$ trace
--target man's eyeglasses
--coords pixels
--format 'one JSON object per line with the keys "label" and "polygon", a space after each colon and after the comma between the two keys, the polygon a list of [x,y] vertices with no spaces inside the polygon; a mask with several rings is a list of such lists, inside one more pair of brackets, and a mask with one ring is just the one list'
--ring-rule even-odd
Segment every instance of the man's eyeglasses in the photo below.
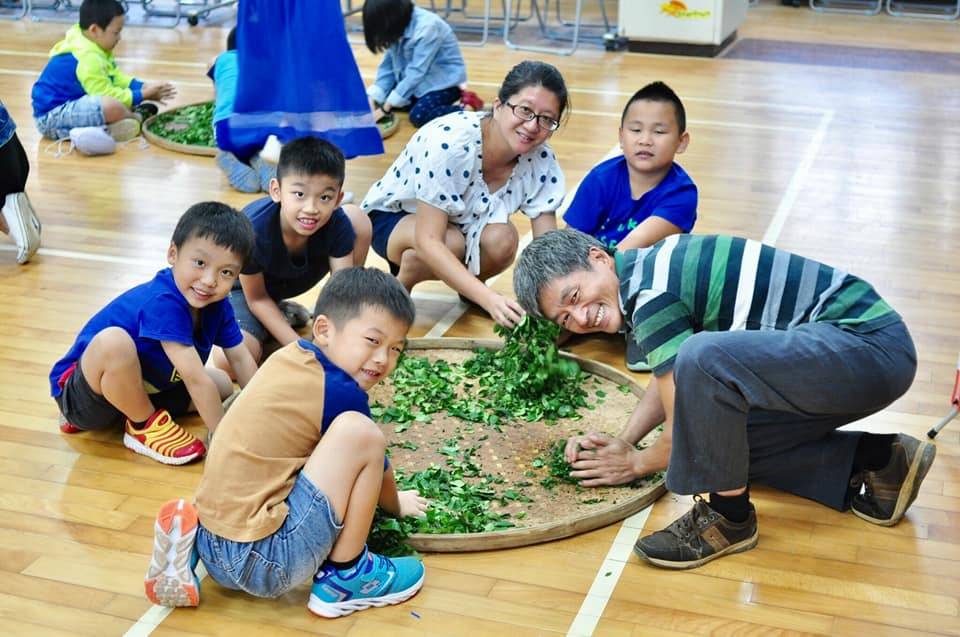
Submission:
{"label": "man's eyeglasses", "polygon": [[553,118],[543,114],[538,114],[528,107],[524,105],[515,105],[505,101],[503,104],[510,108],[515,116],[520,119],[527,122],[532,121],[536,119],[540,128],[550,131],[555,131],[560,127],[560,122]]}

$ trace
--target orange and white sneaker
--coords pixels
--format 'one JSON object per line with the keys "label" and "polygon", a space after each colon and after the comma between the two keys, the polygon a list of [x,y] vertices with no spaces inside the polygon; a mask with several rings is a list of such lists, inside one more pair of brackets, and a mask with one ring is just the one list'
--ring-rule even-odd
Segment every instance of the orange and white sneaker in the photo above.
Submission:
{"label": "orange and white sneaker", "polygon": [[146,596],[155,604],[172,607],[193,607],[199,604],[200,583],[195,573],[198,556],[194,546],[198,521],[196,508],[184,499],[170,500],[162,506],[156,517],[153,553],[144,582]]}
{"label": "orange and white sneaker", "polygon": [[144,455],[164,464],[177,465],[185,464],[202,457],[207,452],[203,442],[181,427],[175,422],[167,410],[159,408],[147,421],[146,426],[142,429],[136,429],[130,420],[126,420],[123,442],[126,447],[137,453]]}

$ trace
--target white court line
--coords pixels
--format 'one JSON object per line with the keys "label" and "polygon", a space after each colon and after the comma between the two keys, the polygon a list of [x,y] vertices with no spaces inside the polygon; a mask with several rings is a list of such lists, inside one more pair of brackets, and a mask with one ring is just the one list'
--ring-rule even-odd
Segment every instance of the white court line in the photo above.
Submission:
{"label": "white court line", "polygon": [[[652,505],[624,521],[584,600],[567,633],[567,637],[591,637],[614,590],[625,565],[652,509]],[[816,132],[808,144],[803,156],[781,198],[780,203],[763,236],[762,242],[771,246],[775,244],[794,205],[800,190],[804,184],[834,115],[833,110],[827,110],[822,113]]]}
{"label": "white court line", "polygon": [[834,115],[833,110],[828,110],[822,116],[815,133],[808,145],[800,164],[794,173],[782,198],[775,214],[762,238],[762,242],[773,246],[778,239],[787,218],[792,210],[800,190],[805,183],[809,172],[820,150],[821,146]]}
{"label": "white court line", "polygon": [[[162,606],[154,604],[140,617],[138,621],[125,632],[123,637],[148,637],[175,608]],[[199,583],[207,576],[207,572],[202,562],[198,562],[195,572]]]}
{"label": "white court line", "polygon": [[567,637],[588,637],[592,635],[616,586],[624,568],[632,553],[633,545],[651,512],[653,507],[652,503],[646,508],[624,520],[578,612],[567,632]]}
{"label": "white court line", "polygon": [[[121,63],[169,66],[206,69],[209,65],[197,62],[168,61],[153,59],[122,57],[118,57],[114,59]],[[4,49],[0,49],[0,55],[39,58],[45,59],[49,57],[49,52],[25,51],[21,51]]]}

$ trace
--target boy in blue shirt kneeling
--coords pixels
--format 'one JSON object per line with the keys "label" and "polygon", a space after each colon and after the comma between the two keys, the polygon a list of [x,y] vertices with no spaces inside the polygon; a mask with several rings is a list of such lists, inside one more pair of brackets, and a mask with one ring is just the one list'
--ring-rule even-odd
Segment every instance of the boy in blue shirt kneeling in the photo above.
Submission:
{"label": "boy in blue shirt kneeling", "polygon": [[[564,216],[564,220],[568,226],[595,237],[610,250],[622,251],[650,246],[672,234],[689,233],[695,224],[698,195],[696,186],[684,170],[674,161],[675,155],[684,152],[689,143],[684,106],[675,92],[662,82],[652,82],[636,92],[628,101],[622,114],[619,138],[623,154],[598,164],[585,177]],[[650,371],[633,340],[627,337],[627,367],[635,371]]]}
{"label": "boy in blue shirt kneeling", "polygon": [[190,207],[177,223],[167,255],[169,268],[159,271],[153,280],[125,292],[96,314],[82,329],[69,352],[53,366],[50,376],[51,392],[62,414],[61,432],[68,433],[124,427],[124,446],[164,464],[182,465],[205,455],[205,444],[176,423],[173,418],[196,409],[211,432],[223,416],[222,401],[234,391],[231,381],[221,370],[204,367],[213,345],[222,347],[243,387],[253,375],[257,366],[245,347],[230,304],[225,299],[252,247],[253,232],[248,219],[223,203],[205,202]]}
{"label": "boy in blue shirt kneeling", "polygon": [[323,617],[337,617],[370,607],[400,603],[415,594],[424,582],[424,567],[417,558],[389,558],[367,551],[366,541],[377,505],[395,516],[422,515],[429,503],[414,490],[397,492],[393,469],[385,458],[386,440],[370,416],[366,392],[393,371],[403,350],[408,329],[414,320],[414,306],[407,292],[394,277],[375,269],[351,268],[335,273],[320,292],[311,340],[302,339],[284,346],[268,359],[225,416],[209,454],[194,505],[182,499],[170,501],[161,508],[156,521],[154,551],[145,580],[145,592],[152,602],[169,606],[197,606],[200,586],[193,569],[201,559],[209,575],[221,586],[260,597],[276,598],[312,578],[313,584],[307,608]]}

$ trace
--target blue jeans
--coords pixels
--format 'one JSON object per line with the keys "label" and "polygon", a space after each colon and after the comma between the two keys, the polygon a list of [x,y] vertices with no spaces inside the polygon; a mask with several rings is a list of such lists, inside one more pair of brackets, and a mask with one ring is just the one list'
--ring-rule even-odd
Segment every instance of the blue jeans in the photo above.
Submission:
{"label": "blue jeans", "polygon": [[676,388],[672,447],[666,487],[679,495],[733,490],[755,481],[843,510],[849,506],[848,491],[854,456],[861,432],[835,430],[883,409],[906,392],[916,373],[916,353],[908,330],[902,322],[863,334],[827,323],[809,323],[784,331],[700,332],[682,344],[673,369]]}
{"label": "blue jeans", "polygon": [[45,137],[55,140],[68,138],[72,128],[83,127],[104,126],[106,123],[100,96],[85,95],[77,99],[69,101],[56,107],[42,116],[36,119],[38,129]]}
{"label": "blue jeans", "polygon": [[245,592],[258,597],[275,598],[312,578],[325,561],[342,528],[327,498],[301,472],[298,476],[286,502],[289,508],[287,517],[282,526],[270,536],[253,542],[237,542],[218,536],[205,528],[201,518],[196,539],[196,547],[209,575],[224,587]]}

